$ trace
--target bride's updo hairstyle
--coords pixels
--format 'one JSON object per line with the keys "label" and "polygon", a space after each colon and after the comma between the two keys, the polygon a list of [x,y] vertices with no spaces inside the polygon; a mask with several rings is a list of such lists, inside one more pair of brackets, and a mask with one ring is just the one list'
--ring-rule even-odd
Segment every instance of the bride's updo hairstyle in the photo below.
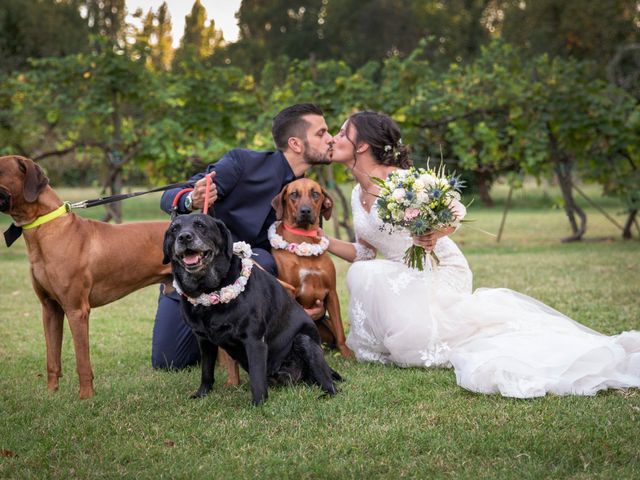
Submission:
{"label": "bride's updo hairstyle", "polygon": [[394,166],[404,169],[411,167],[413,163],[410,157],[410,149],[402,143],[401,133],[399,128],[395,121],[385,114],[368,111],[363,111],[352,114],[349,118],[349,124],[353,124],[356,129],[355,145],[361,143],[365,143],[370,146],[373,156],[379,164],[390,166]]}

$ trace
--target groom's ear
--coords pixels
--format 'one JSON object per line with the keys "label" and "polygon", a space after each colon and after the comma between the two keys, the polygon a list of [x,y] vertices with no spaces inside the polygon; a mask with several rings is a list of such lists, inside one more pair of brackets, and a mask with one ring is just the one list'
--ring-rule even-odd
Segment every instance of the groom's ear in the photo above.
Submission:
{"label": "groom's ear", "polygon": [[283,216],[284,210],[284,197],[287,191],[288,185],[286,185],[276,197],[272,200],[271,204],[276,214],[276,220],[281,220]]}
{"label": "groom's ear", "polygon": [[300,138],[296,137],[289,137],[288,141],[287,141],[289,149],[293,151],[295,153],[299,154],[303,153],[304,146],[302,141]]}
{"label": "groom's ear", "polygon": [[321,209],[321,214],[325,220],[329,220],[331,216],[334,203],[331,197],[325,189],[321,188],[322,193],[324,197]]}

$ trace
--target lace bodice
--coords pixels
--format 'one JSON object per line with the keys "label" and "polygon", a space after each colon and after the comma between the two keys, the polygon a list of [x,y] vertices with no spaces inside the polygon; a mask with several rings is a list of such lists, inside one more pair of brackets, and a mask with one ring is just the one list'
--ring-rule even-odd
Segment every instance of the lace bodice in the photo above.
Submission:
{"label": "lace bodice", "polygon": [[357,240],[361,239],[373,246],[387,259],[397,261],[401,261],[406,250],[411,244],[411,237],[407,231],[398,229],[391,233],[388,228],[384,227],[382,220],[377,216],[375,203],[372,207],[370,212],[367,212],[361,204],[360,199],[361,186],[357,184],[352,191],[352,199],[351,204],[355,231]]}

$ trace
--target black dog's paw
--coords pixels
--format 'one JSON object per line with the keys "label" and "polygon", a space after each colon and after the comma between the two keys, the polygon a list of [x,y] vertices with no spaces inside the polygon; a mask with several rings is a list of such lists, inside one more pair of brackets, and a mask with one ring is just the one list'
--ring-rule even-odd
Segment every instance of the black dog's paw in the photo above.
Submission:
{"label": "black dog's paw", "polygon": [[326,391],[321,394],[317,399],[320,400],[328,399],[333,397],[337,395],[338,391],[335,387],[333,390],[334,391]]}
{"label": "black dog's paw", "polygon": [[261,406],[262,405],[266,402],[267,398],[266,394],[265,396],[261,396],[252,398],[252,406],[257,407]]}
{"label": "black dog's paw", "polygon": [[209,386],[203,386],[201,385],[197,391],[190,395],[190,399],[194,399],[201,398],[209,394],[212,390],[213,389]]}

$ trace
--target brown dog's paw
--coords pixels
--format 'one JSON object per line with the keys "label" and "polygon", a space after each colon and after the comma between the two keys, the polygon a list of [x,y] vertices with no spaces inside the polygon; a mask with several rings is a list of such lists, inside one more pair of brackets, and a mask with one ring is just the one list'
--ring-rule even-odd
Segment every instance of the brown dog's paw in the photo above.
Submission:
{"label": "brown dog's paw", "polygon": [[94,387],[81,387],[79,393],[79,398],[82,400],[90,398],[94,396],[95,392],[93,388]]}
{"label": "brown dog's paw", "polygon": [[352,351],[345,345],[342,345],[338,347],[338,348],[340,352],[343,357],[349,359],[353,359],[354,355]]}

